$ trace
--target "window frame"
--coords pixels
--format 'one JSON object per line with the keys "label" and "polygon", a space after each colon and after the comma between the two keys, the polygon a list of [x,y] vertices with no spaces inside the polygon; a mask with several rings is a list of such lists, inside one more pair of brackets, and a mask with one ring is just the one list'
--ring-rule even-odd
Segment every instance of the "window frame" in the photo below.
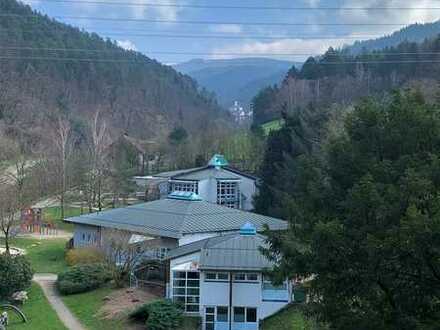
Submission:
{"label": "window frame", "polygon": [[[207,282],[229,282],[230,277],[229,273],[225,272],[205,272],[204,275],[204,281]],[[225,279],[220,279],[219,276],[221,274],[226,274],[227,276],[227,278]],[[208,274],[213,275],[215,275],[215,278],[209,278],[208,280],[207,276]]]}
{"label": "window frame", "polygon": [[[171,292],[173,301],[183,300],[185,312],[190,313],[199,313],[200,309],[200,272],[192,271],[173,271],[172,282],[172,288]],[[198,288],[198,294],[189,294],[188,291],[190,290],[194,290]],[[198,276],[192,277],[188,276],[188,273],[194,274],[198,273]],[[184,290],[183,293],[175,293],[175,290]],[[197,310],[191,310],[191,306],[196,306]],[[179,281],[181,282],[176,285],[174,284]],[[183,280],[185,285],[181,285]],[[185,273],[185,277],[181,276]]]}
{"label": "window frame", "polygon": [[[238,273],[234,273],[233,276],[233,282],[240,283],[258,283],[260,282],[260,278],[259,273],[255,272],[242,272]],[[251,279],[249,279],[249,275],[256,275],[256,279],[255,280]],[[244,277],[244,279],[238,279],[237,280],[236,275],[243,275]]]}
{"label": "window frame", "polygon": [[241,196],[240,191],[240,181],[221,180],[217,180],[217,185],[216,189],[217,195],[217,204],[225,206],[231,208],[240,208],[240,200]]}

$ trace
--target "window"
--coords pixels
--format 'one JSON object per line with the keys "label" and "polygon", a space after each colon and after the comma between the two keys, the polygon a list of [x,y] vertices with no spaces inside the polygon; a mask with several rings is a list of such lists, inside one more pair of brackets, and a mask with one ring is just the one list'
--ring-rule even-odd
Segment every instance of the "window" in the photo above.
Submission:
{"label": "window", "polygon": [[223,205],[232,208],[239,208],[240,200],[239,182],[221,181],[217,181],[217,204]]}
{"label": "window", "polygon": [[208,330],[215,330],[215,307],[206,307],[205,310],[205,329]]}
{"label": "window", "polygon": [[183,304],[186,312],[199,312],[200,292],[199,293],[200,281],[200,272],[181,272],[177,271],[173,273],[173,289],[172,291],[173,295],[173,299],[175,302]]}
{"label": "window", "polygon": [[283,290],[283,291],[288,289],[287,286],[287,281],[285,281],[280,285],[274,285],[270,279],[271,278],[265,277],[264,276],[263,283],[263,290]]}
{"label": "window", "polygon": [[253,323],[257,322],[257,309],[255,308],[246,308],[246,322],[251,323]]}
{"label": "window", "polygon": [[159,260],[164,260],[167,256],[168,253],[170,249],[168,248],[163,247],[159,247],[155,249],[154,254],[156,259]]}
{"label": "window", "polygon": [[234,274],[234,281],[245,281],[246,279],[246,277],[244,273],[236,273],[238,274]]}
{"label": "window", "polygon": [[191,182],[174,181],[170,181],[168,187],[168,192],[171,193],[175,191],[192,192],[198,194],[198,182],[190,181]]}
{"label": "window", "polygon": [[234,307],[234,322],[241,323],[245,322],[245,308],[243,307]]}
{"label": "window", "polygon": [[218,306],[217,309],[217,322],[228,322],[228,307],[220,306]]}
{"label": "window", "polygon": [[258,282],[258,274],[256,273],[237,273],[235,274],[234,275],[234,281],[239,282]]}
{"label": "window", "polygon": [[209,272],[205,274],[205,281],[228,281],[229,279],[229,274],[227,273],[221,273]]}
{"label": "window", "polygon": [[234,322],[239,323],[256,323],[257,321],[257,309],[253,307],[234,307]]}

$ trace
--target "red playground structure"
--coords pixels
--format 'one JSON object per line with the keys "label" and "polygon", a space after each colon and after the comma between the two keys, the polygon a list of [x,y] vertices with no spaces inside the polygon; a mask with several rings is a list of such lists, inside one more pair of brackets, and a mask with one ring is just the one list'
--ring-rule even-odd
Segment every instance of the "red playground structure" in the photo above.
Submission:
{"label": "red playground structure", "polygon": [[42,208],[27,208],[21,211],[21,232],[28,233],[38,234],[43,235],[57,235],[57,229],[54,223],[50,222],[44,221],[43,216],[43,212]]}

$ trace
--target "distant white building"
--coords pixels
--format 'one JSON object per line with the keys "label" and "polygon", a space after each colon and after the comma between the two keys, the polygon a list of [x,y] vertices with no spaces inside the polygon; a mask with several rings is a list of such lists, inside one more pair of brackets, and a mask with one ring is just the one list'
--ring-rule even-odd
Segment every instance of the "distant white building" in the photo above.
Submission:
{"label": "distant white building", "polygon": [[234,101],[234,102],[233,106],[229,108],[230,113],[231,113],[234,118],[235,122],[239,124],[249,123],[251,121],[253,113],[251,110],[245,110],[243,106],[240,105],[238,101]]}
{"label": "distant white building", "polygon": [[187,192],[194,192],[205,201],[243,210],[253,210],[253,198],[257,191],[257,178],[251,175],[242,172],[230,167],[227,160],[221,155],[214,155],[206,166],[182,170],[161,173],[151,176],[139,176],[134,178],[138,186],[142,188],[143,192],[138,193],[139,197],[145,196],[145,191],[153,184],[159,191],[153,199],[159,198],[162,199],[167,197],[169,193],[178,191]]}
{"label": "distant white building", "polygon": [[273,264],[260,253],[260,247],[266,247],[265,237],[258,234],[256,228],[248,222],[241,228],[240,232],[227,235],[214,237],[182,246],[170,252],[169,259],[169,282],[167,286],[167,297],[184,305],[186,314],[201,316],[203,321],[202,330],[257,330],[261,320],[275,313],[292,301],[292,287],[291,282],[287,280],[281,285],[276,286],[268,278],[263,275],[263,270],[271,268]]}

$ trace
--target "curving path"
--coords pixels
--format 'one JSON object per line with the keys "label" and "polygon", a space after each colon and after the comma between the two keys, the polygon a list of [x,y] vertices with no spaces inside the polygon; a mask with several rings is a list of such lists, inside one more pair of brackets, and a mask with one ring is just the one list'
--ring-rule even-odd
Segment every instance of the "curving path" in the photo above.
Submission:
{"label": "curving path", "polygon": [[69,330],[87,330],[71,312],[63,302],[55,287],[55,283],[57,278],[57,274],[43,274],[39,273],[34,275],[33,280],[39,284],[48,300],[60,319]]}

